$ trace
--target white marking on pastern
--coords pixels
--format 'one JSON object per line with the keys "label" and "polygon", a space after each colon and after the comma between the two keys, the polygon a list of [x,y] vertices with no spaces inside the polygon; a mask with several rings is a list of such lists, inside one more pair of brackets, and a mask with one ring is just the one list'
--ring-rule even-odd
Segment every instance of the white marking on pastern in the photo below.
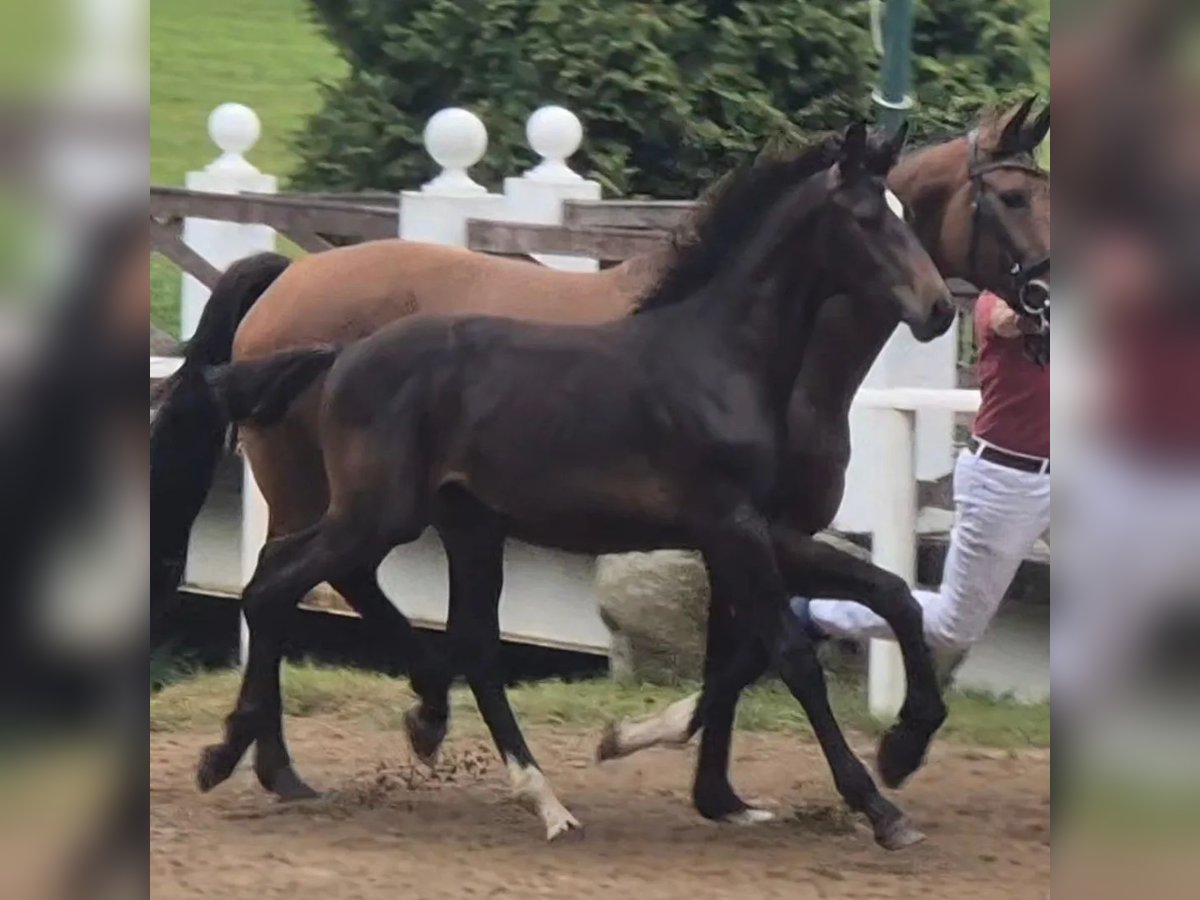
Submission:
{"label": "white marking on pastern", "polygon": [[514,796],[521,803],[536,812],[542,820],[546,830],[546,841],[551,841],[568,832],[582,829],[582,825],[557,798],[544,774],[535,766],[523,765],[511,757],[506,756],[506,763]]}
{"label": "white marking on pastern", "polygon": [[605,738],[601,751],[601,759],[622,758],[642,750],[661,745],[677,747],[685,746],[689,740],[688,727],[694,714],[699,697],[698,693],[675,702],[657,715],[635,722],[624,721],[615,726]]}

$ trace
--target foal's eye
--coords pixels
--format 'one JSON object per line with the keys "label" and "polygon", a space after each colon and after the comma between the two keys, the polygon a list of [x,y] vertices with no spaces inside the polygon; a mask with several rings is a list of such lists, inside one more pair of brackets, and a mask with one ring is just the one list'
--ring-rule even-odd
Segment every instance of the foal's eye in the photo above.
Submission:
{"label": "foal's eye", "polygon": [[1000,196],[1001,202],[1007,207],[1011,209],[1019,209],[1027,207],[1029,203],[1028,195],[1024,192],[1019,190],[1001,192]]}

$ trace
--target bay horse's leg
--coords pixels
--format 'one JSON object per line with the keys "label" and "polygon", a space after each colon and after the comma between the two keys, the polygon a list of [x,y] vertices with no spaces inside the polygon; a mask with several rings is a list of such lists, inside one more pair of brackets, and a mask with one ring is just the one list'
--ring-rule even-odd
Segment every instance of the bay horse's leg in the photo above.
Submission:
{"label": "bay horse's leg", "polygon": [[464,672],[481,714],[506,765],[515,798],[538,814],[544,825],[548,841],[582,827],[576,818],[561,804],[528,747],[507,698],[499,657],[501,645],[498,611],[503,575],[504,534],[493,521],[439,528],[449,562],[450,594],[447,631],[456,668]]}
{"label": "bay horse's leg", "polygon": [[[687,744],[701,727],[696,712],[700,693],[696,692],[671,704],[659,713],[631,721],[611,722],[604,730],[596,752],[598,762],[622,758],[652,747],[665,746],[681,747]],[[738,644],[735,633],[735,624],[728,598],[719,602],[718,592],[713,585],[710,572],[710,599],[706,630],[706,644],[703,669],[705,678],[721,671],[734,660]]]}
{"label": "bay horse's leg", "polygon": [[[745,509],[723,522],[703,553],[715,581],[738,586],[736,615],[744,622],[741,645],[734,663],[714,677],[706,677],[698,712],[704,727],[703,741],[711,741],[718,747],[727,742],[732,720],[719,715],[726,693],[739,691],[747,673],[756,669],[754,654],[766,652],[777,657],[781,676],[804,709],[831,769],[838,791],[851,808],[869,817],[878,843],[888,849],[898,849],[924,839],[909,823],[903,813],[880,794],[868,771],[851,750],[830,708],[825,678],[812,641],[787,610],[787,593],[777,562],[770,529],[765,518]],[[753,631],[761,645],[756,651],[749,630]],[[719,712],[710,722],[710,710]]]}
{"label": "bay horse's leg", "polygon": [[322,581],[365,561],[356,558],[362,547],[352,531],[337,521],[324,519],[313,527],[269,542],[262,550],[256,571],[243,594],[242,606],[250,632],[250,650],[235,710],[226,718],[224,742],[205,748],[197,770],[197,785],[205,792],[227,780],[253,741],[267,735],[256,755],[255,771],[263,786],[285,799],[298,799],[316,795],[293,771],[282,738],[281,724],[282,710],[279,673],[287,618],[303,596]]}
{"label": "bay horse's leg", "polygon": [[375,570],[363,568],[330,583],[371,627],[381,627],[390,629],[405,660],[411,686],[421,701],[406,713],[405,726],[414,753],[426,764],[432,764],[446,735],[449,712],[449,689],[454,673],[433,653],[423,646],[407,617],[388,599],[379,586]]}
{"label": "bay horse's leg", "polygon": [[930,740],[946,719],[947,711],[940,692],[932,655],[924,637],[922,609],[903,580],[882,568],[861,560],[803,533],[777,525],[773,530],[776,551],[789,590],[792,594],[854,600],[863,604],[887,621],[901,649],[906,673],[907,693],[896,725],[881,738],[877,759],[880,776],[888,787],[897,787],[922,765]]}

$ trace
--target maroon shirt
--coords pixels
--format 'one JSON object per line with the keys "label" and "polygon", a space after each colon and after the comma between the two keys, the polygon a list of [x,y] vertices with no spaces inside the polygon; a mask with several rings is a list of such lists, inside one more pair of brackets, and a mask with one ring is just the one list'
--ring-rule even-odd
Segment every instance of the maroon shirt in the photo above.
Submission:
{"label": "maroon shirt", "polygon": [[1005,338],[992,331],[990,324],[995,304],[1005,302],[991,292],[982,292],[975,306],[975,331],[979,350],[977,368],[982,402],[975,419],[974,432],[977,438],[1009,451],[1041,458],[1050,457],[1050,366],[1042,367],[1026,358],[1021,337]]}
{"label": "maroon shirt", "polygon": [[1200,458],[1200,327],[1194,322],[1177,322],[1160,308],[1149,305],[1119,313],[1108,323],[1106,355],[1112,369],[1111,422],[1117,437],[1128,446],[1162,458],[1194,461]]}

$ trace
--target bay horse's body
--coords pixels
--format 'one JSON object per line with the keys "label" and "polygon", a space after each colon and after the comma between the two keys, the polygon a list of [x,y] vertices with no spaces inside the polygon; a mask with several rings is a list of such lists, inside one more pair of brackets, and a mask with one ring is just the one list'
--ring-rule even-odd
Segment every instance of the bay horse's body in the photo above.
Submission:
{"label": "bay horse's body", "polygon": [[[270,781],[296,779],[284,757],[264,758],[263,733],[279,720],[279,652],[288,611],[314,585],[348,571],[373,571],[392,548],[436,527],[450,564],[449,642],[512,776],[515,793],[536,807],[551,838],[578,825],[553,794],[516,726],[497,665],[503,550],[506,537],[590,554],[676,547],[700,549],[709,568],[715,601],[755,657],[774,659],[815,726],[846,802],[869,817],[883,846],[901,847],[915,838],[901,812],[884,799],[846,744],[831,713],[812,642],[787,624],[787,592],[778,568],[771,530],[788,460],[787,409],[817,320],[831,301],[851,332],[861,309],[885,308],[887,322],[908,321],[918,339],[929,340],[948,329],[955,316],[947,288],[883,185],[903,137],[876,146],[854,125],[840,144],[821,145],[798,159],[756,166],[727,186],[695,243],[677,259],[632,316],[591,326],[533,323],[489,316],[433,317],[396,323],[342,350],[295,350],[225,368],[214,381],[234,421],[271,425],[309,381],[330,370],[320,394],[318,435],[331,493],[318,523],[268,543],[243,598],[252,641],[243,688],[222,742],[207,749],[197,774],[204,789],[223,781],[252,742],[259,742],[259,773]],[[906,648],[916,663],[902,730],[922,730],[926,740],[945,715],[919,631]],[[696,803],[713,818],[743,815],[747,809],[728,789],[725,758],[702,752]],[[704,716],[731,717],[740,688],[735,670],[711,683]],[[908,747],[893,741],[880,750],[885,757]]]}
{"label": "bay horse's body", "polygon": [[[671,248],[598,273],[571,273],[455,249],[397,241],[381,241],[330,251],[292,263],[270,254],[235,263],[217,286],[152,435],[154,534],[153,584],[157,598],[177,582],[190,526],[206,493],[228,423],[203,384],[203,368],[230,355],[241,361],[316,343],[341,343],[368,335],[395,320],[421,313],[482,312],[554,322],[586,324],[621,318],[655,284],[674,256]],[[915,216],[914,229],[944,275],[962,277],[1011,299],[1017,291],[999,239],[991,232],[974,241],[976,188],[967,136],[908,155],[892,170],[888,181]],[[271,538],[308,528],[321,515],[328,501],[323,460],[317,441],[317,390],[303,394],[282,421],[266,429],[247,424],[241,431],[245,451],[270,507]],[[837,432],[817,455],[808,443],[804,404],[793,404],[794,464],[805,463],[813,485],[829,492],[818,504],[806,499],[793,521],[795,552],[779,557],[791,590],[802,591],[812,543],[798,538],[827,526],[838,504],[849,450],[848,433]],[[1035,254],[1049,252],[1048,194],[1021,172],[997,171],[986,176],[991,193],[1021,189],[1033,197],[1023,218],[1016,211],[995,226],[1020,235]],[[395,627],[399,652],[415,653],[408,624],[377,587],[373,568],[339,574],[331,583],[364,616]],[[1046,132],[1048,115],[1027,126],[1029,105],[979,130],[978,148],[989,160],[1027,155]],[[431,666],[412,660],[414,687],[425,701],[409,722],[415,749],[424,756],[434,752],[444,735],[446,708],[430,702],[429,682],[446,683],[444,672],[430,676]],[[274,762],[258,772],[265,786],[285,796],[303,792],[287,766],[280,725],[258,743]],[[731,793],[717,807],[735,805]],[[802,492],[792,489],[791,498],[800,502]]]}

